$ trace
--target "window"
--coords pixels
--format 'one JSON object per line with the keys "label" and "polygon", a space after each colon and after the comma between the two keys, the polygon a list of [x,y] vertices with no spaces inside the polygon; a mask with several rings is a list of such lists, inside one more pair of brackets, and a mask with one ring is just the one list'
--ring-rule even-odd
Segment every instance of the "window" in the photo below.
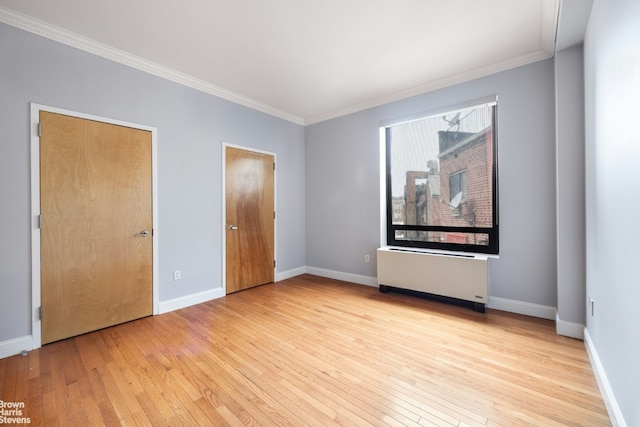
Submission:
{"label": "window", "polygon": [[498,254],[497,178],[496,101],[419,119],[384,127],[386,166],[386,228],[388,245]]}
{"label": "window", "polygon": [[467,197],[466,184],[466,171],[463,170],[459,172],[453,173],[449,176],[449,189],[450,203],[452,207],[455,203],[455,207],[452,210],[452,214],[457,217],[459,217],[461,212],[460,205],[461,202],[466,202]]}

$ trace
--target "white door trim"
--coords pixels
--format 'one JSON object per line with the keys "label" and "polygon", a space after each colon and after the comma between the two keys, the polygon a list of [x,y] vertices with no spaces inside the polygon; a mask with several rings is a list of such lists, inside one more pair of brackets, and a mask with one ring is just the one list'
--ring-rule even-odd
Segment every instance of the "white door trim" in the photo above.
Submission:
{"label": "white door trim", "polygon": [[31,186],[31,224],[32,296],[32,349],[41,348],[41,322],[40,318],[41,296],[41,238],[39,225],[40,205],[40,153],[39,116],[41,111],[61,114],[74,117],[143,130],[151,132],[152,138],[152,219],[153,234],[152,249],[152,275],[153,315],[159,314],[159,274],[158,253],[159,229],[158,225],[157,168],[157,128],[68,110],[32,103],[30,107]]}
{"label": "white door trim", "polygon": [[[226,289],[226,148],[229,147],[257,153],[269,155],[273,156],[275,165],[277,162],[277,157],[276,153],[239,145],[223,142],[222,145],[222,199],[221,203],[222,209],[222,223],[221,227],[222,233],[222,264],[221,268],[222,274],[222,287],[225,295],[227,294]],[[274,210],[276,213],[276,217],[274,220],[274,251],[273,256],[276,261],[276,266],[274,266],[274,282],[277,282],[277,225],[278,221],[277,196],[277,165],[274,173]]]}

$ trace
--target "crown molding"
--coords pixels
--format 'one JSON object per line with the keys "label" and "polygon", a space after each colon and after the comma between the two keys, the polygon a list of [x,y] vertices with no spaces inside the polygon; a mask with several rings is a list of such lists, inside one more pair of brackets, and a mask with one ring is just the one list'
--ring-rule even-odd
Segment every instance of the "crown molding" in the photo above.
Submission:
{"label": "crown molding", "polygon": [[552,57],[555,51],[557,26],[559,13],[559,0],[544,0],[542,6],[543,20],[541,41],[542,47],[539,51],[500,63],[448,77],[374,99],[307,118],[299,117],[183,73],[68,31],[4,7],[0,5],[0,22],[113,61],[229,101],[299,125],[310,125],[429,92],[542,60]]}
{"label": "crown molding", "polygon": [[382,97],[312,117],[305,120],[305,125],[310,125],[365,110],[371,108],[398,101],[447,87],[476,79],[543,60],[548,59],[553,56],[545,50],[540,50],[533,53],[467,72],[451,76],[422,85]]}
{"label": "crown molding", "polygon": [[0,22],[81,50],[136,69],[215,96],[299,125],[304,125],[304,120],[300,117],[288,113],[196,78],[186,74],[158,64],[60,28],[39,20],[14,11],[0,5]]}
{"label": "crown molding", "polygon": [[544,0],[542,3],[542,18],[541,39],[542,49],[552,56],[554,55],[556,47],[557,35],[560,10],[560,0]]}

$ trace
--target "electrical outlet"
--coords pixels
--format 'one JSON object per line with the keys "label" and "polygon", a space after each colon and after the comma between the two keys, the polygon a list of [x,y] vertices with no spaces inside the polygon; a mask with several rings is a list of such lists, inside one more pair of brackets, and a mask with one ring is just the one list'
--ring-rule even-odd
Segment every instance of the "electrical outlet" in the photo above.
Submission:
{"label": "electrical outlet", "polygon": [[365,254],[364,257],[364,261],[367,263],[371,262],[370,261],[370,256],[369,254]]}
{"label": "electrical outlet", "polygon": [[173,280],[176,281],[181,280],[181,271],[179,270],[174,270],[173,275]]}

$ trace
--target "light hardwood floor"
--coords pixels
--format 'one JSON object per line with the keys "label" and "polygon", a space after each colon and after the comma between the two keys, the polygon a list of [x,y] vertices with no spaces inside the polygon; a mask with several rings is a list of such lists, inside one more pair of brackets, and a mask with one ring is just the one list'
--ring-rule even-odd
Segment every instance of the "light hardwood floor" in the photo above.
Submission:
{"label": "light hardwood floor", "polygon": [[467,308],[396,293],[380,294],[377,289],[308,275],[266,285],[178,311],[147,318],[48,345],[27,355],[0,359],[0,398],[5,402],[24,402],[23,414],[35,425],[55,426],[142,425],[207,426],[367,426],[521,426],[604,426],[610,423],[582,341],[555,335],[554,322],[491,310],[481,315]]}

